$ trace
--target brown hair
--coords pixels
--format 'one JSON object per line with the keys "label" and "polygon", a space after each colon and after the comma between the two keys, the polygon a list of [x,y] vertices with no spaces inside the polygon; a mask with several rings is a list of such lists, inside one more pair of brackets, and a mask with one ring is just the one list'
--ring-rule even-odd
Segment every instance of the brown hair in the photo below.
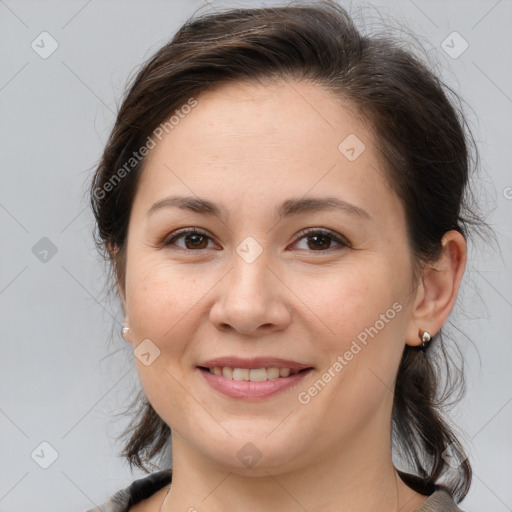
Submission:
{"label": "brown hair", "polygon": [[[417,272],[440,255],[442,234],[455,229],[467,237],[469,225],[478,225],[479,219],[470,209],[468,183],[470,169],[476,161],[476,149],[457,96],[415,56],[390,38],[362,36],[346,11],[330,1],[292,6],[254,9],[234,9],[189,19],[174,37],[150,58],[134,78],[123,100],[113,129],[92,182],[90,198],[97,223],[97,246],[112,264],[116,283],[124,290],[125,250],[129,215],[145,159],[130,161],[159,125],[167,120],[192,98],[213,85],[242,80],[266,82],[283,79],[307,80],[331,91],[356,109],[375,135],[389,181],[403,202],[406,211],[408,236]],[[456,499],[462,499],[468,492],[471,480],[471,467],[455,434],[443,419],[442,410],[446,394],[441,392],[441,370],[449,371],[449,357],[439,332],[433,339],[426,353],[406,345],[397,376],[392,417],[394,445],[418,477],[399,471],[401,478],[419,492],[430,493],[434,484],[451,469],[447,461],[450,450],[459,454],[460,463],[449,480],[443,483]],[[172,433],[141,392],[142,402],[124,436],[129,436],[123,452],[130,464],[147,470],[144,464],[162,452]],[[463,385],[463,376],[458,368],[458,383]]]}

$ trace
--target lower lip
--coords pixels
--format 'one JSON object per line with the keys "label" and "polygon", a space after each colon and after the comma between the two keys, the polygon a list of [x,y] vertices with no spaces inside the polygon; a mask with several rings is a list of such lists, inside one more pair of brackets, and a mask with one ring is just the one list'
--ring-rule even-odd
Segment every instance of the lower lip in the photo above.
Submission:
{"label": "lower lip", "polygon": [[252,381],[237,381],[213,374],[207,370],[198,368],[210,386],[224,395],[234,398],[243,398],[247,399],[254,398],[267,398],[286,390],[296,385],[307,375],[311,372],[311,368],[290,376],[258,382]]}

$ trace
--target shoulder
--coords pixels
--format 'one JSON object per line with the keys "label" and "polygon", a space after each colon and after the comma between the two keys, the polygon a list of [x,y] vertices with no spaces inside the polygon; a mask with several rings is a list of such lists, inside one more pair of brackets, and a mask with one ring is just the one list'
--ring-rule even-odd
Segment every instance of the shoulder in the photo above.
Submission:
{"label": "shoulder", "polygon": [[[129,512],[136,505],[149,498],[170,483],[172,479],[172,469],[166,469],[152,473],[145,477],[136,480],[127,487],[118,491],[107,500],[106,502],[99,506],[85,512]],[[134,508],[132,512],[136,512]]]}
{"label": "shoulder", "polygon": [[427,479],[421,478],[417,475],[397,470],[400,479],[416,492],[427,497],[423,501],[413,512],[464,512],[455,503],[449,489],[440,483],[435,483]]}
{"label": "shoulder", "polygon": [[463,512],[455,503],[447,489],[440,485],[436,485],[436,490],[424,500],[420,506],[413,511],[415,512]]}

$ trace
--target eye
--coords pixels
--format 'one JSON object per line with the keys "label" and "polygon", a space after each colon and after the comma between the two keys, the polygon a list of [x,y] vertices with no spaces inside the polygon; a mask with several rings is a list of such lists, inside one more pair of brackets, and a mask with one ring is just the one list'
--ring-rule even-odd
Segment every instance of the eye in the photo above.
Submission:
{"label": "eye", "polygon": [[212,239],[205,233],[194,228],[185,228],[173,234],[173,236],[165,241],[164,244],[165,246],[176,245],[175,242],[180,239],[184,239],[184,247],[179,245],[177,246],[186,250],[204,249],[208,248],[207,246],[208,240]]}
{"label": "eye", "polygon": [[325,252],[330,249],[332,249],[331,244],[333,241],[338,245],[338,249],[345,247],[350,247],[350,243],[344,238],[329,230],[314,228],[308,228],[298,233],[296,244],[303,239],[306,239],[306,251],[309,247],[312,251],[321,252]]}
{"label": "eye", "polygon": [[[332,242],[337,244],[338,248],[350,247],[350,243],[341,236],[329,230],[316,228],[309,228],[303,230],[298,233],[295,245],[303,239],[306,239],[307,249],[317,252],[325,252],[331,248]],[[185,228],[176,232],[164,242],[165,247],[175,245],[185,250],[202,250],[208,248],[208,243],[211,239],[210,236],[196,228]],[[184,241],[184,246],[175,243],[181,239]]]}

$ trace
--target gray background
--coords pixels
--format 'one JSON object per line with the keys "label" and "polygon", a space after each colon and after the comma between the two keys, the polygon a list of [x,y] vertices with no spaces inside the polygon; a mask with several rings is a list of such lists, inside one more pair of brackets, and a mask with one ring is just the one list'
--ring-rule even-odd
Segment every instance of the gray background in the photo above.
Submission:
{"label": "gray background", "polygon": [[[93,247],[92,218],[84,193],[107,136],[129,74],[172,36],[181,24],[202,5],[202,1],[31,1],[0,0],[0,106],[1,153],[0,222],[3,244],[0,267],[0,377],[0,511],[84,511],[144,474],[130,471],[117,454],[122,445],[114,440],[128,421],[118,414],[127,406],[138,384],[129,347],[118,334],[122,319],[117,303],[105,294],[103,266]],[[453,329],[468,365],[466,398],[452,411],[451,420],[458,426],[474,467],[474,484],[462,507],[467,512],[502,512],[512,510],[512,324],[511,229],[512,207],[511,137],[512,119],[512,4],[510,0],[448,1],[377,1],[378,11],[370,9],[367,20],[392,19],[415,32],[449,84],[461,93],[471,108],[467,112],[481,151],[482,169],[476,187],[488,221],[495,227],[501,250],[471,246],[470,263],[458,306],[451,319],[466,336]],[[45,30],[59,43],[56,51],[44,60],[30,45]],[[470,46],[456,59],[449,56],[441,45],[451,32],[457,31]],[[272,5],[276,2],[218,2],[203,8],[201,12],[227,6]],[[46,470],[39,466],[52,462],[52,449],[41,442],[49,443],[58,456]],[[361,3],[343,3],[356,13]],[[454,40],[454,51],[462,49],[463,40]]]}

